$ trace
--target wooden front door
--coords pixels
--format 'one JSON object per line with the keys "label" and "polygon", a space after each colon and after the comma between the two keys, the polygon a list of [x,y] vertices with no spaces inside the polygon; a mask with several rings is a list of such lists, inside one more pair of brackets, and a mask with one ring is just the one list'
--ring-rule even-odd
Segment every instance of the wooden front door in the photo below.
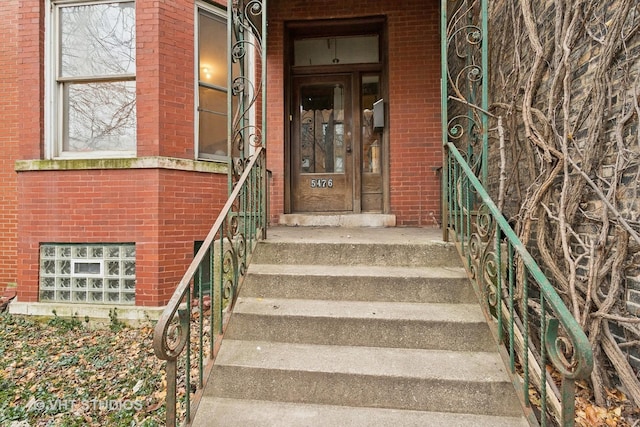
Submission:
{"label": "wooden front door", "polygon": [[351,74],[295,77],[293,80],[291,158],[291,190],[292,211],[297,212],[351,212],[354,208],[354,167],[353,152],[359,147],[354,147],[351,90]]}

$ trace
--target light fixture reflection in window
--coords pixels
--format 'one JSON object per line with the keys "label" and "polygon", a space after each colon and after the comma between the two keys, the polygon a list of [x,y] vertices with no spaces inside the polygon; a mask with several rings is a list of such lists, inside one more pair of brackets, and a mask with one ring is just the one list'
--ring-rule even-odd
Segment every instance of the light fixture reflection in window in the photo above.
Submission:
{"label": "light fixture reflection in window", "polygon": [[212,76],[211,72],[213,71],[208,67],[206,66],[201,68],[201,75],[204,79],[209,80],[210,80]]}

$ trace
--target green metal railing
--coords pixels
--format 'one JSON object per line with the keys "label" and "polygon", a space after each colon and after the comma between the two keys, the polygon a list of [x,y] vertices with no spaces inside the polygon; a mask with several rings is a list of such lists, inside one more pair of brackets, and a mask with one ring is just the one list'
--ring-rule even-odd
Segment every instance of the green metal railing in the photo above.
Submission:
{"label": "green metal railing", "polygon": [[266,181],[265,152],[262,147],[258,147],[225,205],[180,282],[156,325],[154,332],[154,350],[157,357],[166,361],[167,399],[167,426],[174,426],[182,417],[187,424],[191,421],[208,377],[240,284],[246,272],[251,255],[257,241],[266,238],[266,207],[264,190]]}
{"label": "green metal railing", "polygon": [[443,191],[443,210],[445,237],[452,235],[482,303],[482,307],[498,343],[528,417],[532,423],[538,422],[543,426],[554,424],[569,427],[574,425],[575,411],[575,381],[589,377],[593,363],[592,347],[583,331],[525,246],[519,239],[485,188],[488,182],[489,126],[491,115],[488,111],[489,85],[488,78],[488,0],[441,0],[442,109],[442,127],[444,150]]}
{"label": "green metal railing", "polygon": [[229,197],[212,227],[199,248],[163,312],[154,330],[154,351],[157,357],[166,361],[166,426],[173,427],[179,424],[190,425],[211,371],[224,331],[253,251],[258,241],[266,238],[268,211],[268,186],[265,143],[266,137],[266,0],[234,0],[228,2],[227,35],[229,56],[227,109],[234,114],[228,114],[228,171]]}
{"label": "green metal railing", "polygon": [[[563,426],[573,426],[575,414],[575,380],[588,378],[592,368],[592,351],[588,339],[536,262],[519,239],[471,169],[458,149],[452,143],[448,143],[447,197],[449,201],[448,222],[473,281],[498,342],[504,346],[504,354],[525,407],[531,407],[533,398],[539,403],[540,411],[538,417],[540,424],[544,426],[555,421]],[[554,377],[561,377],[560,384],[556,384]]]}

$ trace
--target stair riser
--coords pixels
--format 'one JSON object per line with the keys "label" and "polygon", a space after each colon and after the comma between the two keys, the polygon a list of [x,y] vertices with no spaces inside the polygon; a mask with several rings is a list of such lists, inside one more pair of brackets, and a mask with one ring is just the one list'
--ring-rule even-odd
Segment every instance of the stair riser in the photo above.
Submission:
{"label": "stair riser", "polygon": [[232,339],[253,340],[311,344],[380,347],[467,351],[495,351],[495,346],[486,323],[462,323],[408,320],[366,319],[288,316],[273,316],[235,312],[226,332],[226,338]]}
{"label": "stair riser", "polygon": [[271,242],[267,243],[261,243],[252,260],[253,263],[263,264],[322,265],[365,265],[388,266],[416,266],[439,267],[459,267],[459,257],[453,245],[449,244],[426,245],[370,244],[362,244],[302,243]]}
{"label": "stair riser", "polygon": [[251,400],[228,399],[213,397],[205,397],[196,416],[196,420],[200,419],[206,427],[245,427],[250,426],[273,427],[283,427],[283,420],[286,420],[286,427],[337,426],[362,427],[467,427],[474,426],[507,427],[530,427],[522,418],[447,413],[414,411],[380,408],[365,408],[280,402],[270,402]]}
{"label": "stair riser", "polygon": [[212,373],[212,379],[217,385],[204,393],[209,396],[249,399],[263,399],[268,395],[270,400],[301,403],[309,403],[364,407],[373,407],[433,411],[504,416],[521,416],[521,410],[513,397],[513,388],[510,383],[460,382],[439,379],[423,380],[407,378],[355,375],[340,373],[288,371],[217,365]]}
{"label": "stair riser", "polygon": [[242,294],[246,297],[276,298],[313,299],[344,301],[374,301],[428,303],[477,303],[477,299],[467,279],[435,278],[417,278],[358,276],[321,276],[283,275],[250,273],[246,278],[242,288]]}

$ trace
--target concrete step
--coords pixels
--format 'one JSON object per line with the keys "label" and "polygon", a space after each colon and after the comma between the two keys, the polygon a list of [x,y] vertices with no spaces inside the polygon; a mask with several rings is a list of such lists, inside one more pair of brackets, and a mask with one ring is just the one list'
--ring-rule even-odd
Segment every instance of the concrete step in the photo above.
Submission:
{"label": "concrete step", "polygon": [[477,299],[470,284],[466,273],[462,267],[397,267],[322,265],[285,265],[252,263],[249,267],[248,273],[242,288],[242,295],[249,297],[369,301],[451,303],[457,302],[477,304]]}
{"label": "concrete step", "polygon": [[218,355],[197,411],[193,426],[437,426],[527,426],[521,407],[454,246],[441,240],[441,231],[432,229],[362,229],[307,227],[269,229],[268,240],[260,243],[254,254]]}
{"label": "concrete step", "polygon": [[495,351],[496,347],[483,315],[477,304],[436,304],[392,302],[343,301],[255,298],[242,297],[237,300],[232,320],[226,333],[226,339],[264,340],[280,342],[337,345],[416,348],[468,351]]}
{"label": "concrete step", "polygon": [[225,338],[211,375],[212,387],[205,388],[205,396],[258,400],[426,411],[519,417],[522,412],[498,353],[480,352],[462,352],[350,346],[333,346],[233,340]]}
{"label": "concrete step", "polygon": [[372,408],[353,407],[252,400],[230,399],[205,396],[196,417],[207,421],[207,426],[214,427],[375,427],[521,427],[528,427],[528,423],[523,418],[482,415]]}
{"label": "concrete step", "polygon": [[261,241],[253,256],[252,263],[263,264],[294,265],[364,265],[387,266],[459,267],[459,257],[453,244],[445,243],[426,245],[422,244],[386,242],[388,243],[342,242],[335,243],[314,241],[302,242],[270,241]]}

